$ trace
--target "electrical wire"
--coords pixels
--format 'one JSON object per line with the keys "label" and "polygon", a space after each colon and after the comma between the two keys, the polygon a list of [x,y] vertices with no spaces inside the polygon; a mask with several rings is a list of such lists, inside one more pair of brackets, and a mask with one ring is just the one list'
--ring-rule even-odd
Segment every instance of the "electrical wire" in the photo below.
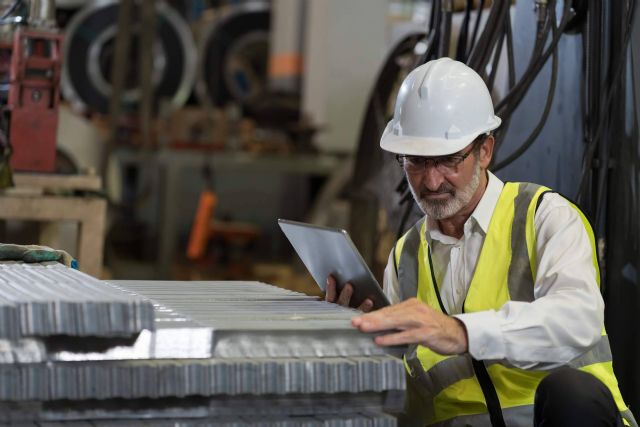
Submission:
{"label": "electrical wire", "polygon": [[452,27],[453,11],[453,7],[452,0],[441,0],[447,4],[443,9],[443,21],[444,25],[443,36],[440,41],[438,52],[438,57],[445,57],[449,56],[450,46]]}
{"label": "electrical wire", "polygon": [[[557,81],[558,69],[558,50],[556,46],[552,54],[552,68],[547,97],[543,112],[535,128],[526,140],[511,154],[492,168],[492,172],[497,172],[513,162],[524,154],[532,145],[544,127],[548,118],[554,99]],[[551,8],[550,19],[551,22],[555,21],[555,10]],[[558,30],[553,23],[552,24],[554,35]]]}
{"label": "electrical wire", "polygon": [[480,0],[478,7],[476,19],[474,25],[473,35],[472,36],[470,45],[465,58],[465,62],[468,62],[469,56],[473,50],[475,46],[482,17],[485,5],[485,0]]}
{"label": "electrical wire", "polygon": [[487,86],[490,92],[492,92],[497,74],[499,63],[503,48],[506,36],[506,32],[503,32],[501,35],[497,45],[494,50],[493,60],[492,62],[491,71],[487,80]]}
{"label": "electrical wire", "polygon": [[471,11],[473,8],[473,0],[466,0],[465,14],[461,25],[456,52],[456,60],[461,61],[466,61],[466,50],[468,42],[469,34],[469,28],[471,15]]}
{"label": "electrical wire", "polygon": [[[536,65],[542,56],[546,40],[547,40],[552,24],[548,14],[548,10],[555,10],[555,6],[556,0],[551,0],[549,7],[545,8],[546,14],[542,24],[538,22],[535,41],[534,44],[527,68],[524,72],[520,80],[513,90],[509,92],[506,96],[497,103],[496,107],[496,111],[500,111],[506,106],[510,104],[512,98],[519,94],[520,92],[528,90],[527,82],[532,75],[534,77],[538,75],[535,71]],[[565,2],[565,15],[567,11],[567,7],[569,3]],[[550,48],[553,47],[554,40],[552,40]]]}
{"label": "electrical wire", "polygon": [[502,25],[505,19],[509,18],[508,13],[510,5],[510,0],[495,0],[488,17],[483,31],[467,62],[467,64],[482,76],[486,75],[484,70],[491,57],[491,55],[501,35],[504,26]]}
{"label": "electrical wire", "polygon": [[509,120],[515,110],[524,98],[530,87],[533,82],[546,62],[556,49],[563,33],[570,20],[571,13],[570,8],[570,2],[566,0],[562,20],[548,47],[540,57],[531,64],[519,82],[515,86],[496,107],[496,114],[503,119],[503,121]]}
{"label": "electrical wire", "polygon": [[427,47],[424,53],[416,58],[413,68],[414,68],[425,63],[431,59],[437,54],[436,50],[439,44],[439,37],[441,22],[441,0],[433,0],[432,3],[430,24],[427,35],[423,41],[427,46]]}
{"label": "electrical wire", "polygon": [[601,104],[600,117],[598,121],[598,127],[592,140],[588,142],[584,157],[581,178],[577,193],[575,198],[578,203],[582,203],[586,188],[587,179],[592,164],[596,149],[601,138],[607,121],[601,118],[609,112],[615,91],[620,79],[627,60],[629,45],[633,27],[633,22],[635,18],[636,0],[630,0],[628,8],[628,18],[620,56],[618,61],[612,68],[611,78],[609,84],[604,87],[602,93],[605,102]]}

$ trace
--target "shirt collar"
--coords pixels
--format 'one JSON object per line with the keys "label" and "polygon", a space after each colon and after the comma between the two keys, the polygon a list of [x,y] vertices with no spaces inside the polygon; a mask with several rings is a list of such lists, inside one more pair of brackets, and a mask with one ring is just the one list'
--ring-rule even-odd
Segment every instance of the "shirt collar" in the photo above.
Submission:
{"label": "shirt collar", "polygon": [[471,216],[481,228],[485,234],[487,233],[492,216],[504,186],[504,183],[492,173],[488,170],[488,183],[484,194]]}
{"label": "shirt collar", "polygon": [[[491,219],[504,185],[502,181],[491,172],[487,170],[488,178],[488,182],[484,194],[470,217],[465,224],[465,235],[471,228],[475,222],[485,234],[487,233]],[[443,234],[440,230],[436,221],[432,220],[427,217],[426,229],[429,240],[434,239],[446,244],[452,244],[458,240],[454,238]]]}

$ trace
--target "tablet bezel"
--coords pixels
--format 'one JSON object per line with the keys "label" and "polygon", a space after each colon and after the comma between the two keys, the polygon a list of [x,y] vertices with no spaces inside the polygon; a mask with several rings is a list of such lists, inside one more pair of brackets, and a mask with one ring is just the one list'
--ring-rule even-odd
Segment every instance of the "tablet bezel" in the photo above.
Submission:
{"label": "tablet bezel", "polygon": [[[346,283],[351,283],[354,289],[354,293],[351,301],[353,307],[358,307],[367,297],[373,301],[373,309],[378,309],[389,305],[389,301],[384,294],[382,289],[346,231],[342,229],[311,224],[283,219],[278,219],[278,224],[311,275],[322,290],[326,292],[326,280],[330,274],[336,278],[338,294]],[[340,247],[331,247],[337,243]]]}

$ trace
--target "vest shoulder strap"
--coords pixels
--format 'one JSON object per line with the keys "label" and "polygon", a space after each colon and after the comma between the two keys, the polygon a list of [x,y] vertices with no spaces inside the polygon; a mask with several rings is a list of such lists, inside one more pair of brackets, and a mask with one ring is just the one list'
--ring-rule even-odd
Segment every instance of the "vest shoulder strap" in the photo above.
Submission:
{"label": "vest shoulder strap", "polygon": [[518,185],[518,191],[513,203],[514,214],[511,229],[511,261],[508,272],[508,284],[511,300],[530,302],[534,300],[535,264],[535,228],[533,224],[536,209],[541,196],[548,189],[540,185],[531,183],[507,183],[506,186]]}
{"label": "vest shoulder strap", "polygon": [[400,296],[403,301],[416,296],[418,291],[418,255],[421,242],[421,234],[426,218],[426,216],[415,223],[398,242],[395,248],[395,260],[397,276],[400,289]]}

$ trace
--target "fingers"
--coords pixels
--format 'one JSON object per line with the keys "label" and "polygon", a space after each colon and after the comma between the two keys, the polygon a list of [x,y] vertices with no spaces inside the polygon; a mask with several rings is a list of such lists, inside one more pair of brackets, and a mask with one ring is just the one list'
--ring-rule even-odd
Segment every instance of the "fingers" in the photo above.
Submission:
{"label": "fingers", "polygon": [[377,332],[396,329],[403,330],[420,326],[421,322],[428,321],[430,315],[429,311],[423,303],[409,300],[402,303],[386,307],[380,310],[352,319],[352,325],[357,328],[362,332]]}
{"label": "fingers", "polygon": [[404,329],[409,328],[410,324],[414,323],[412,318],[405,316],[396,316],[386,315],[376,312],[352,320],[352,325],[358,328],[362,332],[368,333],[379,332],[396,329]]}
{"label": "fingers", "polygon": [[334,276],[331,276],[327,277],[327,286],[325,289],[324,300],[328,302],[336,302],[336,280],[332,277]]}
{"label": "fingers", "polygon": [[410,330],[387,334],[378,336],[373,339],[375,343],[380,346],[389,346],[409,344],[418,344],[422,343],[421,337],[415,329]]}
{"label": "fingers", "polygon": [[[335,303],[346,307],[350,307],[352,297],[353,297],[354,292],[353,284],[347,283],[341,291],[338,297],[336,299],[337,289],[336,279],[330,275],[327,279],[325,293],[325,301]],[[374,305],[372,299],[366,298],[357,309],[366,313],[372,311]]]}
{"label": "fingers", "polygon": [[326,286],[325,301],[329,302],[334,303],[336,299],[336,284],[335,280],[332,275],[327,278]]}
{"label": "fingers", "polygon": [[338,298],[337,303],[338,304],[346,307],[350,307],[349,306],[353,293],[353,288],[351,284],[347,283],[342,290]]}
{"label": "fingers", "polygon": [[370,312],[373,308],[373,302],[371,299],[367,298],[357,309],[365,313],[366,313]]}

